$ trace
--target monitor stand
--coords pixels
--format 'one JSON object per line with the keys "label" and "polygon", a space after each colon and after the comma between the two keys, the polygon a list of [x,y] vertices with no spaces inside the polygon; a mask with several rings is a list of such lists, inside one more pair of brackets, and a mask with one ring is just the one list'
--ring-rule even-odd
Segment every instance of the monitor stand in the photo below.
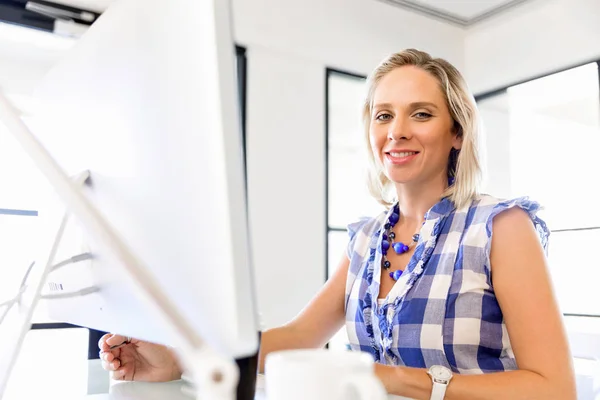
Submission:
{"label": "monitor stand", "polygon": [[[236,362],[240,373],[236,393],[237,400],[255,400],[256,386],[258,370],[258,362],[260,347],[259,345],[259,350],[251,356],[245,358],[237,359]],[[260,345],[260,338],[261,334],[259,331],[259,343]]]}

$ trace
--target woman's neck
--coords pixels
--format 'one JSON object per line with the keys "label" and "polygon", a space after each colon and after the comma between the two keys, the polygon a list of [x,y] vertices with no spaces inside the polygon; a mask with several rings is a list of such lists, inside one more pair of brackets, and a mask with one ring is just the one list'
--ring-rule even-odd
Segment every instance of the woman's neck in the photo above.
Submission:
{"label": "woman's neck", "polygon": [[447,182],[441,181],[435,183],[431,182],[424,185],[397,185],[397,193],[400,212],[402,216],[408,224],[417,223],[423,221],[425,214],[436,204],[440,201],[447,186]]}

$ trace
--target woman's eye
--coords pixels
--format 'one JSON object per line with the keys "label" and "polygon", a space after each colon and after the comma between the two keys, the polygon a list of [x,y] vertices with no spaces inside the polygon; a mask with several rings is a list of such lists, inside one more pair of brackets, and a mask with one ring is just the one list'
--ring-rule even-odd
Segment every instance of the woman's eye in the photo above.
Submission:
{"label": "woman's eye", "polygon": [[413,115],[418,119],[427,119],[431,117],[432,115],[426,112],[419,112]]}
{"label": "woman's eye", "polygon": [[391,119],[391,115],[386,113],[382,113],[384,114],[379,114],[376,118],[376,120],[381,121],[386,121],[390,119]]}

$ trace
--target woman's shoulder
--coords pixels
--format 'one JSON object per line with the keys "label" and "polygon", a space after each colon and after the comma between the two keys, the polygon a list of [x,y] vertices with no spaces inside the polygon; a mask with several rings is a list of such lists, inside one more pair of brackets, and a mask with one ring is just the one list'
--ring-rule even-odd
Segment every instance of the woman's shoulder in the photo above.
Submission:
{"label": "woman's shoulder", "polygon": [[347,225],[347,231],[349,236],[349,240],[347,248],[347,254],[348,258],[352,259],[352,256],[357,252],[362,255],[367,249],[371,243],[375,234],[380,230],[384,223],[387,211],[383,211],[374,217],[363,217]]}
{"label": "woman's shoulder", "polygon": [[496,197],[488,194],[481,194],[476,196],[471,205],[471,207],[476,207],[494,209],[507,209],[515,207],[518,207],[526,211],[535,213],[541,209],[541,204],[527,196],[507,198]]}
{"label": "woman's shoulder", "polygon": [[485,194],[483,194],[476,197],[471,204],[469,208],[469,212],[477,211],[487,216],[487,219],[493,219],[495,216],[504,211],[517,208],[522,210],[526,213],[533,219],[539,220],[538,212],[543,209],[540,203],[526,196],[509,198],[500,198]]}
{"label": "woman's shoulder", "polygon": [[351,238],[360,233],[367,234],[371,234],[380,229],[384,222],[388,211],[385,210],[374,216],[363,216],[352,222],[347,225],[347,230],[350,237]]}
{"label": "woman's shoulder", "polygon": [[472,224],[480,224],[484,226],[487,238],[491,240],[494,219],[500,214],[506,211],[513,210],[521,210],[531,221],[534,225],[543,246],[546,247],[550,232],[544,220],[539,217],[538,212],[543,209],[542,205],[538,202],[526,196],[509,198],[500,198],[485,194],[476,197],[469,208],[469,213],[473,216],[470,218]]}

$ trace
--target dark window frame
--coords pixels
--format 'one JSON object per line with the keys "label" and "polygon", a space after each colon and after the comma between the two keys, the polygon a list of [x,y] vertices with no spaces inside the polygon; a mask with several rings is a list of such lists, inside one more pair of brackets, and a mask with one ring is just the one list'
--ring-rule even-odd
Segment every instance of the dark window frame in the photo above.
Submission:
{"label": "dark window frame", "polygon": [[325,226],[325,271],[324,276],[326,282],[329,278],[329,271],[330,267],[329,262],[329,236],[330,232],[346,232],[345,228],[330,226],[329,221],[329,192],[330,188],[329,181],[329,155],[330,149],[329,144],[330,114],[329,110],[330,102],[330,92],[329,79],[332,75],[343,76],[355,79],[367,80],[367,76],[356,73],[333,68],[326,68],[325,71],[325,150]]}

